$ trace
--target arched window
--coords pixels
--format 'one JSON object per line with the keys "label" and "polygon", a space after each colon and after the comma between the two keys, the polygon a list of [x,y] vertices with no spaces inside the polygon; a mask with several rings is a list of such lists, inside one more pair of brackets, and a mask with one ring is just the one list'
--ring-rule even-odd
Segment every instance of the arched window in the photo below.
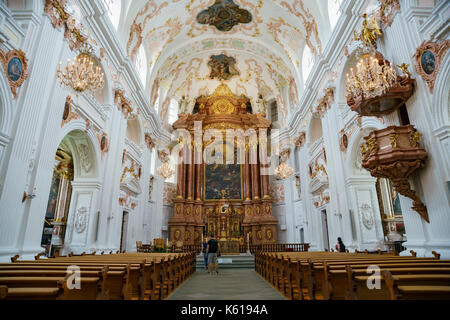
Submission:
{"label": "arched window", "polygon": [[308,46],[306,46],[304,47],[303,56],[303,60],[302,58],[303,64],[303,68],[302,68],[304,83],[308,78],[308,77],[312,70],[315,61],[314,56],[311,50]]}
{"label": "arched window", "polygon": [[328,0],[328,9],[329,17],[331,28],[331,30],[333,30],[337,23],[341,14],[340,9],[341,3],[342,5],[343,0]]}
{"label": "arched window", "polygon": [[174,99],[171,99],[171,101],[168,112],[168,116],[167,120],[169,125],[172,125],[178,118],[178,110],[179,106],[178,105],[178,101]]}
{"label": "arched window", "polygon": [[120,22],[121,12],[121,0],[102,0],[102,1],[107,12],[111,22],[115,29],[117,30]]}
{"label": "arched window", "polygon": [[135,63],[138,74],[144,87],[145,87],[147,74],[147,66],[145,49],[144,49],[143,45],[141,45],[138,52]]}

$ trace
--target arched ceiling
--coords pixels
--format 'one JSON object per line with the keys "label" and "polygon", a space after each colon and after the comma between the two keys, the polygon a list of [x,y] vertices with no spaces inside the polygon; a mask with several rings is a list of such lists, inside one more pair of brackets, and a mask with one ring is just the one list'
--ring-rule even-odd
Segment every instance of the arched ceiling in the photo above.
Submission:
{"label": "arched ceiling", "polygon": [[[224,80],[236,94],[245,94],[255,101],[259,92],[266,98],[277,98],[280,110],[287,116],[290,107],[298,101],[301,76],[301,59],[303,48],[306,44],[316,56],[323,50],[324,36],[329,28],[328,18],[324,18],[328,0],[150,0],[148,1],[133,1],[126,12],[125,27],[128,31],[126,48],[129,56],[134,60],[140,46],[144,46],[149,64],[149,71],[147,87],[152,103],[156,100],[155,96],[159,94],[160,101],[165,101],[165,108],[169,103],[168,97],[178,99],[183,95],[193,98],[212,92]],[[240,73],[228,80],[210,78],[211,68],[208,64],[212,55],[222,55],[235,59],[235,68]]]}

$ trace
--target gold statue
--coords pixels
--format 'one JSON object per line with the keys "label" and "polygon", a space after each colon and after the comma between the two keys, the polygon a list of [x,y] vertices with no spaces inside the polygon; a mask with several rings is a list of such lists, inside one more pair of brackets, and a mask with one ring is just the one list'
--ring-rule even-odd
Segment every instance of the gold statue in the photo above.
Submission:
{"label": "gold statue", "polygon": [[369,150],[370,155],[371,154],[377,152],[378,148],[376,141],[376,139],[372,138],[367,141]]}
{"label": "gold statue", "polygon": [[397,65],[398,68],[402,71],[404,75],[408,76],[410,79],[411,75],[411,74],[408,69],[410,65],[405,63],[400,64],[402,65]]}
{"label": "gold statue", "polygon": [[364,19],[363,23],[363,27],[361,30],[359,35],[355,30],[354,33],[354,40],[359,40],[363,42],[366,46],[376,47],[376,41],[378,37],[382,35],[382,32],[375,18],[376,17],[371,16],[368,20],[368,18],[367,14],[362,15]]}
{"label": "gold statue", "polygon": [[393,148],[397,148],[398,146],[397,142],[398,136],[398,134],[390,134],[390,139],[391,145]]}
{"label": "gold statue", "polygon": [[411,133],[411,142],[414,147],[419,147],[422,135],[417,131],[413,131],[415,132]]}
{"label": "gold statue", "polygon": [[360,149],[361,147],[361,153],[364,157],[367,153],[367,149],[365,144],[361,144]]}

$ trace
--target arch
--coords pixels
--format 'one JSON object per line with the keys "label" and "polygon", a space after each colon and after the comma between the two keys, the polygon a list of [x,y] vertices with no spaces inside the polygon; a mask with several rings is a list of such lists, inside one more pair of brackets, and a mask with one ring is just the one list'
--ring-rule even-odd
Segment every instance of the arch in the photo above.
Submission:
{"label": "arch", "polygon": [[433,95],[433,102],[431,105],[431,113],[433,116],[433,120],[436,130],[450,124],[450,55],[449,51],[446,55],[444,59],[438,74],[436,78],[434,90]]}
{"label": "arch", "polygon": [[[359,160],[358,158],[360,155],[361,149],[360,151],[360,146],[364,137],[368,135],[371,131],[375,130],[379,130],[383,128],[379,121],[375,118],[365,117],[362,123],[362,129],[358,128],[351,136],[349,140],[349,146],[348,151],[349,157],[347,163],[347,171],[349,177],[361,176],[361,174],[356,174],[356,164]],[[363,175],[365,176],[370,175],[369,171],[365,171],[368,173]]]}
{"label": "arch", "polygon": [[319,117],[313,116],[311,119],[309,130],[308,139],[309,137],[309,144],[313,144],[323,136],[323,131],[321,119]]}
{"label": "arch", "polygon": [[97,102],[102,105],[110,105],[114,103],[112,80],[111,74],[107,65],[105,59],[98,60],[99,65],[101,68],[105,78],[104,81],[104,85],[103,89],[99,90],[94,93],[94,96]]}
{"label": "arch", "polygon": [[13,120],[13,98],[8,81],[7,82],[6,78],[2,72],[0,75],[0,134],[9,135],[11,128]]}
{"label": "arch", "polygon": [[126,138],[133,142],[135,144],[139,146],[143,145],[143,134],[141,125],[137,117],[136,116],[132,118],[128,118],[127,123]]}
{"label": "arch", "polygon": [[349,48],[349,51],[347,57],[341,65],[336,82],[335,101],[340,104],[347,104],[346,93],[346,75],[349,71],[352,66],[356,66],[357,60],[356,56],[357,44],[355,41]]}
{"label": "arch", "polygon": [[[101,154],[98,139],[92,128],[87,132],[85,131],[86,127],[86,123],[81,120],[75,120],[66,125],[59,133],[57,139],[55,139],[51,149],[53,152],[49,155],[53,157],[62,141],[68,136],[72,135],[72,136],[76,135],[83,136],[86,145],[88,149],[87,150],[77,150],[79,148],[71,144],[73,154],[75,171],[75,179],[82,178],[97,179],[99,174],[99,163],[101,163]],[[82,164],[84,160],[80,160],[84,157],[83,153],[86,151],[89,153],[88,155],[91,162],[91,168],[89,171],[90,175],[83,174],[77,175],[80,171]]]}
{"label": "arch", "polygon": [[103,3],[107,12],[109,18],[115,30],[118,30],[122,14],[122,0],[102,0]]}
{"label": "arch", "polygon": [[333,30],[337,24],[338,20],[341,15],[340,7],[342,4],[343,0],[328,0],[328,16],[330,24],[331,31],[333,31]]}
{"label": "arch", "polygon": [[302,71],[302,75],[304,83],[306,83],[315,63],[315,58],[311,50],[308,46],[305,45],[303,50],[302,57],[303,66]]}
{"label": "arch", "polygon": [[144,45],[141,45],[138,51],[138,53],[135,60],[135,64],[137,71],[138,74],[144,88],[146,88],[148,69],[147,58],[147,54]]}

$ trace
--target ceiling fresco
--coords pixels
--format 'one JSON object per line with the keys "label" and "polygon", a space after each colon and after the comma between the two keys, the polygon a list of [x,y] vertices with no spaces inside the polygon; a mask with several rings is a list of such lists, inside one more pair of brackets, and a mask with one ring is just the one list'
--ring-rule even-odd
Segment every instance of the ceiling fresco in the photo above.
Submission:
{"label": "ceiling fresco", "polygon": [[293,104],[297,104],[300,93],[302,74],[302,52],[306,45],[316,57],[321,54],[324,40],[322,29],[330,25],[322,22],[328,0],[145,0],[132,2],[127,13],[125,28],[129,31],[127,35],[126,49],[130,58],[134,59],[141,45],[145,48],[149,65],[149,74],[146,86],[152,103],[160,102],[160,113],[165,113],[164,108],[170,104],[170,99],[178,99],[182,96],[195,97],[212,91],[224,80],[236,94],[244,94],[255,101],[261,93],[263,97],[277,100],[281,121],[286,121]]}
{"label": "ceiling fresco", "polygon": [[236,67],[236,61],[233,57],[229,57],[223,54],[215,55],[211,56],[208,65],[211,68],[210,79],[229,80],[233,77],[240,74]]}
{"label": "ceiling fresco", "polygon": [[206,24],[215,26],[219,31],[225,32],[229,31],[236,25],[241,23],[246,24],[252,22],[252,16],[250,12],[244,9],[239,8],[239,6],[235,4],[233,0],[217,0],[213,5],[202,11],[197,15],[197,22],[201,24]]}

